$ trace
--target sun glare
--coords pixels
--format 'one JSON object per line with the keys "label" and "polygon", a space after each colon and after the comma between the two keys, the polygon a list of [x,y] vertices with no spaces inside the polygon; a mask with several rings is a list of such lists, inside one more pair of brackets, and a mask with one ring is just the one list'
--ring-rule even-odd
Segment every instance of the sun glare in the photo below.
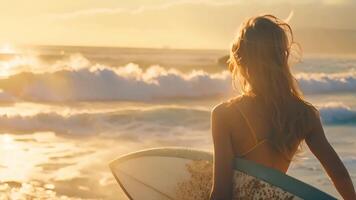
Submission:
{"label": "sun glare", "polygon": [[5,142],[7,144],[12,142],[13,140],[11,136],[5,134],[5,135],[2,136],[2,140],[4,144]]}
{"label": "sun glare", "polygon": [[0,140],[2,144],[1,147],[2,145],[3,149],[9,149],[14,147],[13,140],[13,139],[10,135],[6,134],[5,134],[1,136],[0,135]]}
{"label": "sun glare", "polygon": [[15,54],[16,52],[16,51],[13,46],[13,45],[6,43],[7,44],[2,44],[0,47],[0,54]]}

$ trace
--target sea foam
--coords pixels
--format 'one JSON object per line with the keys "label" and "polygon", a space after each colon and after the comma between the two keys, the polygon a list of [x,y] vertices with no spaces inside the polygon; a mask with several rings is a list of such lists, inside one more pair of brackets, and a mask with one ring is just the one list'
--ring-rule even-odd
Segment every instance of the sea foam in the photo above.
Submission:
{"label": "sea foam", "polygon": [[[37,113],[33,115],[0,115],[0,123],[1,131],[16,132],[34,132],[51,131],[59,134],[80,135],[107,134],[111,136],[117,136],[131,138],[140,138],[145,137],[174,135],[178,136],[184,133],[201,132],[207,133],[210,128],[210,109],[197,109],[188,107],[162,106],[157,108],[147,109],[123,109],[116,111],[104,112],[63,114],[55,112],[47,112]],[[356,125],[356,110],[351,109],[341,104],[335,103],[329,103],[318,107],[323,124],[328,125]]]}
{"label": "sea foam", "polygon": [[[143,69],[139,65],[132,63],[119,67],[114,67],[92,63],[84,57],[80,55],[73,55],[67,59],[60,60],[49,66],[44,66],[39,62],[31,61],[25,65],[26,61],[20,62],[14,62],[9,69],[13,70],[6,71],[11,75],[6,76],[0,80],[0,87],[3,91],[0,96],[0,99],[7,101],[14,99],[36,101],[116,101],[125,100],[146,101],[158,99],[181,98],[202,98],[212,96],[220,96],[229,95],[233,93],[231,76],[228,71],[222,71],[218,73],[208,73],[203,70],[194,70],[184,73],[176,69],[168,69],[158,65]],[[300,73],[296,75],[297,80],[305,94],[337,93],[352,93],[356,92],[356,71],[350,70],[345,72],[324,74],[326,73]]]}

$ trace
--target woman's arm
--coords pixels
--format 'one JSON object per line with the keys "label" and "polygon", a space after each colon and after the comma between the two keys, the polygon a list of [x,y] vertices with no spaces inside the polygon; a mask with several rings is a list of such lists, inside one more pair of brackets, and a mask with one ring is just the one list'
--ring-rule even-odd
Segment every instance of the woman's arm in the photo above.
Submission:
{"label": "woman's arm", "polygon": [[213,184],[210,196],[210,200],[232,200],[232,186],[233,168],[232,170],[233,162],[233,153],[231,143],[231,138],[230,134],[231,132],[228,127],[227,120],[228,116],[225,109],[223,104],[220,104],[213,109],[211,116],[211,122],[212,134],[214,146],[214,157],[213,180]]}
{"label": "woman's arm", "polygon": [[319,115],[315,118],[314,124],[311,132],[307,136],[305,140],[308,146],[311,151],[319,160],[334,184],[336,188],[343,198],[347,200],[356,200],[356,196],[352,181],[345,167],[335,151],[326,138],[322,126]]}

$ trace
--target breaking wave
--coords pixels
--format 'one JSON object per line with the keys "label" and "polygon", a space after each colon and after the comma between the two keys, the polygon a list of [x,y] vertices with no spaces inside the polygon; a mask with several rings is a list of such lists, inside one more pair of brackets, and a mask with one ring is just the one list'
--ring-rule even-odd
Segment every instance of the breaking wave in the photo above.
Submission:
{"label": "breaking wave", "polygon": [[356,110],[352,110],[352,109],[340,103],[329,103],[319,107],[320,114],[322,119],[323,123],[328,124],[348,124],[355,125],[356,123]]}
{"label": "breaking wave", "polygon": [[[52,65],[47,67],[37,61],[19,61],[12,63],[7,63],[9,75],[4,78],[0,79],[0,89],[2,89],[2,93],[0,93],[0,100],[7,101],[19,100],[42,101],[112,101],[129,100],[146,101],[158,99],[181,98],[199,98],[213,96],[230,95],[233,91],[231,85],[231,77],[227,70],[219,73],[208,73],[202,70],[194,70],[188,73],[183,73],[176,69],[167,69],[160,66],[152,66],[145,70],[135,64],[131,63],[124,66],[115,68],[98,64],[93,64],[81,55],[72,55],[69,59],[58,61]],[[347,72],[326,74],[322,73],[299,73],[296,77],[304,93],[309,94],[350,92],[356,92],[356,72],[352,70]]]}
{"label": "breaking wave", "polygon": [[[178,136],[186,133],[190,134],[195,131],[206,133],[210,127],[210,111],[206,109],[194,109],[187,107],[173,107],[167,106],[157,108],[144,110],[138,109],[129,109],[111,112],[93,113],[80,113],[65,115],[53,112],[45,113],[40,113],[30,116],[15,115],[11,116],[4,115],[0,116],[0,131],[19,132],[52,131],[59,134],[78,135],[91,135],[100,134],[130,138],[140,138],[156,136],[158,137],[170,135]],[[325,125],[356,125],[356,110],[353,110],[341,104],[327,104],[319,107],[322,121]]]}

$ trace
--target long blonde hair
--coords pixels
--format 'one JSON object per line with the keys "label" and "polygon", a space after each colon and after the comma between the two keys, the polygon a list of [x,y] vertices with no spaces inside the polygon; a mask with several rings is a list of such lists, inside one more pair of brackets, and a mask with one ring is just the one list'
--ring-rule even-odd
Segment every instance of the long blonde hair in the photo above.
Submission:
{"label": "long blonde hair", "polygon": [[229,69],[232,74],[234,82],[237,78],[240,83],[240,87],[242,94],[250,96],[257,96],[271,115],[273,131],[271,139],[275,147],[284,152],[291,150],[291,143],[297,139],[303,139],[305,133],[306,123],[305,112],[293,113],[292,115],[287,109],[293,99],[303,103],[308,104],[303,97],[296,80],[291,73],[289,61],[292,49],[292,45],[296,44],[293,40],[293,35],[291,27],[285,22],[272,15],[261,15],[263,16],[252,17],[242,24],[237,36],[232,45],[229,62]]}

